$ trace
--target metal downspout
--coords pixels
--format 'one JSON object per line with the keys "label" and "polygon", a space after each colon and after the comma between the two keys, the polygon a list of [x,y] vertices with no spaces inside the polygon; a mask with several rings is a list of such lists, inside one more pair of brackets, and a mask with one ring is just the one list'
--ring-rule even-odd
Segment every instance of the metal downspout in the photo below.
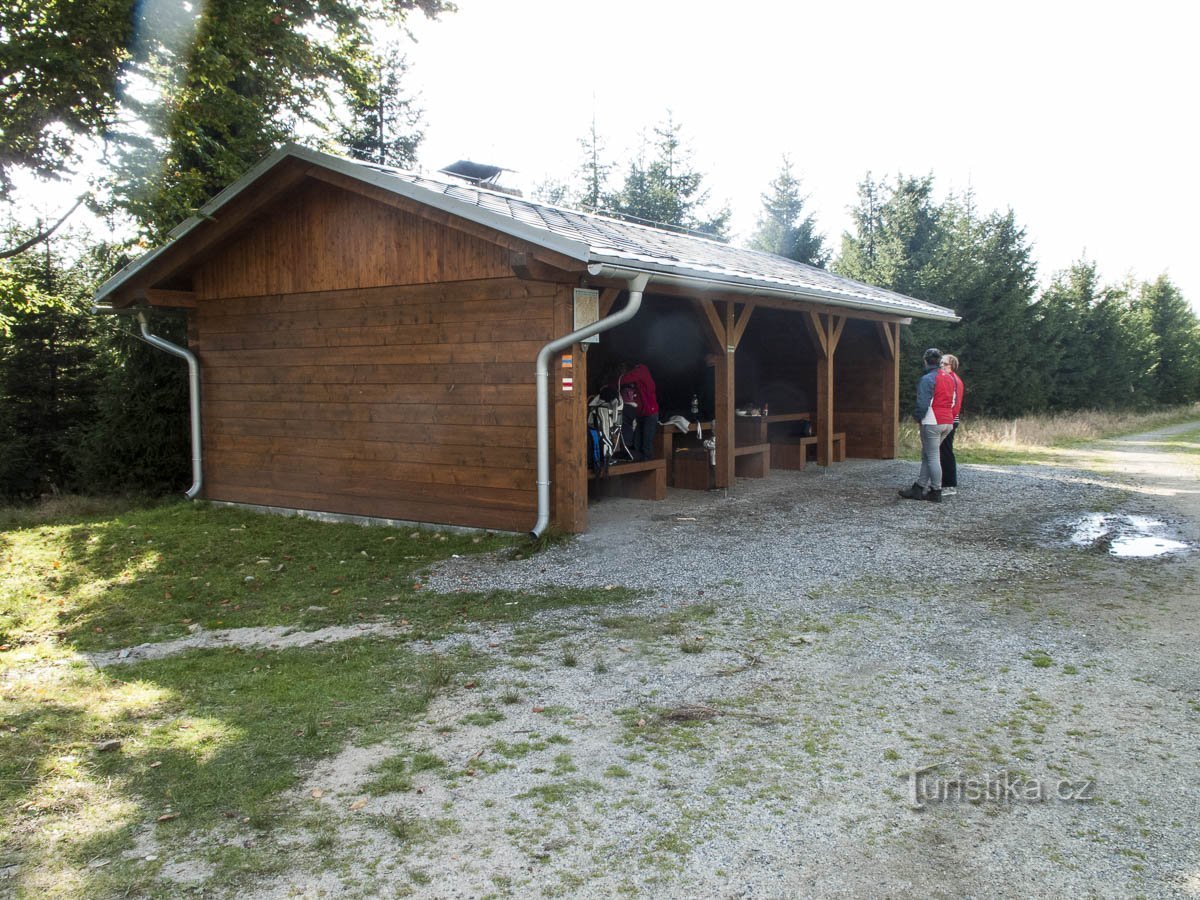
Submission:
{"label": "metal downspout", "polygon": [[549,383],[549,363],[552,356],[581,340],[610,329],[631,319],[639,310],[645,288],[651,276],[639,273],[631,278],[627,272],[616,272],[607,266],[588,266],[589,273],[594,276],[615,276],[628,279],[630,294],[627,304],[618,312],[555,340],[542,347],[536,361],[537,480],[538,518],[529,535],[536,540],[549,525],[550,515]]}
{"label": "metal downspout", "polygon": [[203,480],[202,469],[200,396],[200,373],[198,360],[192,352],[150,333],[146,311],[138,310],[137,315],[143,338],[151,345],[170,354],[185,359],[188,365],[189,379],[189,396],[193,483],[186,493],[187,499],[194,499],[200,492]]}

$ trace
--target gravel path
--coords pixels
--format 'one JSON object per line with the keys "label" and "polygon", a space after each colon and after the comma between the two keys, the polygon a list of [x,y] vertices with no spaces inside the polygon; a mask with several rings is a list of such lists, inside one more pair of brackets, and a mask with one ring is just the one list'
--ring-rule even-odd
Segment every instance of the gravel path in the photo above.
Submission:
{"label": "gravel path", "polygon": [[[461,638],[494,662],[477,687],[439,699],[405,744],[352,747],[316,769],[295,793],[298,802],[319,790],[321,815],[338,823],[343,871],[295,872],[259,884],[255,896],[568,896],[729,897],[1200,896],[1200,825],[1193,777],[1200,762],[1200,608],[1200,514],[1196,459],[1172,444],[1179,428],[1098,445],[1049,465],[963,468],[961,493],[939,505],[899,500],[895,491],[913,480],[914,463],[859,461],[739,482],[736,494],[672,491],[664,503],[611,500],[592,505],[590,533],[526,561],[466,558],[438,566],[428,585],[440,591],[627,585],[645,592],[630,605],[549,612],[532,625],[477,629]],[[1072,521],[1094,512],[1157,517],[1190,551],[1147,560],[1120,559],[1069,543]],[[377,797],[363,791],[380,761],[419,751],[435,754],[446,767],[413,775],[414,791]]]}

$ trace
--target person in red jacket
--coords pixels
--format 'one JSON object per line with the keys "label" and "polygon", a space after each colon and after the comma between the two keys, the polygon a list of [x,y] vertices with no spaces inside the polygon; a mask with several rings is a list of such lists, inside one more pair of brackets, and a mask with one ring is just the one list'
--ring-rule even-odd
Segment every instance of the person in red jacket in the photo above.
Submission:
{"label": "person in red jacket", "polygon": [[960,413],[962,400],[956,375],[941,368],[941,351],[931,347],[924,354],[925,372],[917,384],[917,398],[912,417],[919,423],[922,451],[921,466],[918,480],[910,487],[899,491],[902,498],[940,502],[942,498],[942,471],[940,459],[940,445],[952,429],[955,418]]}
{"label": "person in red jacket", "polygon": [[955,415],[952,429],[940,445],[940,459],[942,470],[942,482],[943,494],[947,496],[956,494],[958,484],[956,459],[953,447],[957,429],[960,423],[961,410],[965,396],[965,385],[958,375],[959,361],[954,354],[944,354],[941,363],[942,369],[949,372],[956,378],[958,394],[958,411]]}
{"label": "person in red jacket", "polygon": [[645,364],[633,364],[626,362],[619,367],[617,378],[610,385],[620,393],[624,404],[622,438],[634,461],[654,458],[654,441],[658,426],[659,408],[654,380]]}

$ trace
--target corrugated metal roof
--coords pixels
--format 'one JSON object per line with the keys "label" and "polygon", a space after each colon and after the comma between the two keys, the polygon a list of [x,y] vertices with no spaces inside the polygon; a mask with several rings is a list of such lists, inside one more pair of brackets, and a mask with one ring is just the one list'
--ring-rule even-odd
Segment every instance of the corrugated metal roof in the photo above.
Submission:
{"label": "corrugated metal roof", "polygon": [[684,277],[769,288],[827,299],[838,296],[871,304],[872,308],[894,309],[897,314],[944,319],[955,317],[951,309],[835,275],[829,271],[759,251],[736,247],[717,240],[551,205],[484,189],[447,183],[413,173],[367,163],[354,163],[385,176],[525,224],[588,246],[589,261],[662,271]]}
{"label": "corrugated metal roof", "polygon": [[172,241],[131,264],[104,284],[96,296],[101,301],[130,277],[250,185],[270,167],[290,155],[364,181],[585,262],[666,275],[711,286],[730,286],[743,291],[759,289],[770,293],[905,316],[949,320],[957,318],[951,309],[835,275],[828,271],[755,250],[740,248],[712,239],[546,204],[483,188],[442,181],[419,174],[316,152],[290,144],[271,156],[203,208],[201,214],[172,231]]}

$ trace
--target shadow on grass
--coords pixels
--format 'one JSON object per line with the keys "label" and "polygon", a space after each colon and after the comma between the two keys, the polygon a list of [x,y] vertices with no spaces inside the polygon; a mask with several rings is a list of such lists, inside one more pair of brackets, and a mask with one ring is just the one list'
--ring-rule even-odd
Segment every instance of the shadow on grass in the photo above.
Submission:
{"label": "shadow on grass", "polygon": [[[446,656],[414,653],[387,642],[358,640],[315,650],[251,653],[228,650],[199,652],[132,666],[114,675],[80,670],[60,686],[63,693],[48,703],[44,691],[32,692],[7,721],[9,728],[1,739],[0,800],[15,819],[5,850],[22,858],[21,874],[35,879],[48,868],[66,870],[69,881],[99,879],[110,888],[115,872],[90,872],[88,862],[126,850],[137,827],[152,827],[159,844],[176,845],[185,834],[224,822],[249,836],[273,826],[281,810],[281,795],[298,782],[304,768],[340,749],[351,738],[368,744],[392,735],[426,709],[430,698],[479,666],[467,652]],[[115,695],[127,688],[146,702],[119,704]],[[95,741],[119,739],[120,749],[99,753]],[[100,896],[84,887],[79,896]],[[36,833],[56,820],[59,827]]]}
{"label": "shadow on grass", "polygon": [[287,624],[310,628],[380,616],[413,619],[425,604],[420,573],[432,563],[448,557],[495,550],[512,544],[511,536],[374,528],[270,516],[197,504],[179,503],[151,509],[135,510],[118,517],[7,533],[10,554],[21,540],[53,543],[58,551],[54,559],[45,559],[30,581],[41,579],[24,602],[35,609],[26,619],[46,618],[41,597],[48,587],[54,616],[39,627],[82,649],[107,649],[182,636],[193,622],[209,629]]}

